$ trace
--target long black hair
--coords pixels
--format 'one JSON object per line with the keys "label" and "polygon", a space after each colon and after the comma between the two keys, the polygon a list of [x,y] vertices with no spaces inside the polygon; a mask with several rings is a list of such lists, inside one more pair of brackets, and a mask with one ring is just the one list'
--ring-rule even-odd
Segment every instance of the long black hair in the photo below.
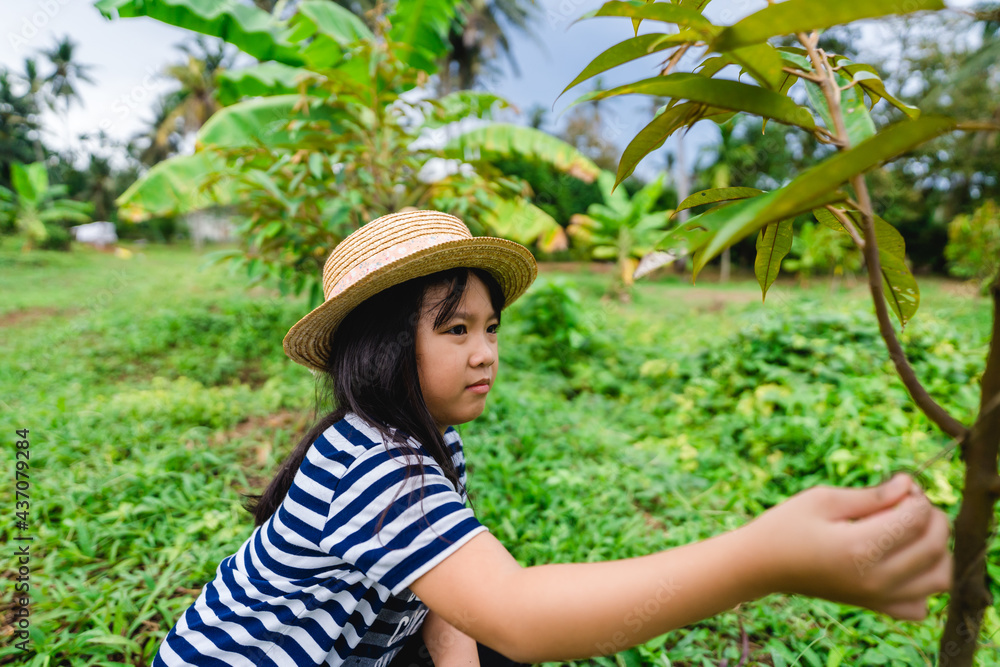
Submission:
{"label": "long black hair", "polygon": [[[388,288],[365,300],[346,316],[333,335],[323,373],[317,377],[316,415],[332,402],[333,408],[313,426],[284,461],[262,495],[247,497],[246,509],[252,513],[258,527],[275,513],[289,491],[294,478],[313,442],[331,426],[353,412],[377,429],[384,437],[387,451],[389,442],[405,445],[407,435],[413,437],[429,453],[455,487],[461,493],[459,476],[443,437],[428,410],[419,383],[415,351],[416,330],[429,288],[447,284],[447,293],[437,304],[428,304],[428,310],[437,309],[434,325],[435,330],[455,313],[468,283],[470,271],[487,286],[494,313],[498,320],[505,303],[503,291],[496,279],[484,269],[462,267],[450,269],[413,279]],[[418,464],[418,474],[423,474],[423,464]],[[408,465],[406,479],[413,475]]]}

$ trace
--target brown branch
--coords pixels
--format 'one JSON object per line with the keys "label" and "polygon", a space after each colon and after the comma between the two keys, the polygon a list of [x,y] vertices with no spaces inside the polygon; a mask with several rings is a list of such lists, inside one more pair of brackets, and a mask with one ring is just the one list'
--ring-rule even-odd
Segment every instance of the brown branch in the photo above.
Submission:
{"label": "brown branch", "polygon": [[[858,208],[864,223],[865,243],[863,251],[868,272],[870,290],[872,294],[880,332],[901,380],[918,407],[947,434],[957,438],[967,429],[934,400],[919,381],[905,354],[892,326],[882,287],[882,273],[876,237],[873,209],[863,174],[858,174],[850,179],[859,200]],[[798,32],[797,37],[805,48],[816,71],[823,74],[825,80],[820,85],[826,99],[835,128],[836,134],[844,148],[850,147],[840,101],[840,89],[825,57],[817,47],[818,35],[815,31],[809,36]]]}
{"label": "brown branch", "polygon": [[863,250],[865,246],[865,242],[851,221],[842,210],[836,208],[831,205],[824,206],[831,214],[835,216],[845,229],[859,249]]}
{"label": "brown branch", "polygon": [[965,462],[965,483],[962,492],[962,502],[954,525],[955,543],[954,571],[946,623],[940,644],[940,667],[966,667],[972,665],[985,610],[993,604],[992,595],[986,585],[987,579],[985,556],[993,534],[994,506],[1000,491],[1000,478],[997,473],[998,454],[1000,450],[1000,411],[988,409],[1000,399],[1000,275],[991,286],[994,315],[988,358],[982,379],[981,407],[980,414],[963,445],[963,458]]}
{"label": "brown branch", "polygon": [[788,66],[783,66],[782,71],[793,75],[819,84],[822,80],[819,76],[809,72]]}
{"label": "brown branch", "polygon": [[661,70],[660,75],[665,76],[669,74],[674,69],[688,49],[691,47],[691,43],[685,43],[678,48],[671,56],[665,67]]}
{"label": "brown branch", "polygon": [[875,233],[875,223],[869,196],[863,175],[859,174],[851,179],[852,184],[861,201],[861,213],[865,228],[866,244],[863,252],[868,271],[869,285],[872,294],[880,332],[885,342],[891,358],[901,379],[914,401],[927,417],[946,433],[953,437],[959,436],[966,430],[965,426],[950,414],[932,398],[920,382],[905,355],[891,322],[884,295],[882,282],[883,278]]}

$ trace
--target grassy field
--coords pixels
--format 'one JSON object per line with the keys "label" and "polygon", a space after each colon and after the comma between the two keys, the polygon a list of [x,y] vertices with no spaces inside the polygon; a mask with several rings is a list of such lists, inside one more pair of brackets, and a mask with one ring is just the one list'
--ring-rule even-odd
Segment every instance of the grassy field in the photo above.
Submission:
{"label": "grassy field", "polygon": [[[30,651],[16,649],[12,595],[4,596],[0,665],[148,665],[165,633],[227,555],[239,547],[253,529],[240,494],[260,491],[274,468],[314,418],[312,376],[283,356],[282,336],[306,311],[305,301],[256,287],[221,267],[199,270],[204,258],[185,246],[134,248],[129,260],[77,246],[74,253],[20,252],[9,242],[0,249],[0,427],[5,442],[4,576],[15,579],[14,537],[30,535]],[[524,565],[627,558],[688,543],[737,527],[781,500],[816,483],[858,486],[880,482],[896,469],[915,470],[948,443],[911,405],[879,339],[864,285],[831,287],[822,278],[806,289],[785,281],[773,287],[764,306],[753,278],[720,285],[707,275],[693,288],[685,277],[665,276],[639,285],[631,304],[600,301],[607,273],[545,266],[531,291],[504,314],[499,381],[481,418],[460,428],[468,459],[470,494],[478,516]],[[752,665],[931,665],[947,597],[932,598],[930,618],[917,624],[823,601],[774,594],[607,658],[580,662],[595,665],[737,665],[747,644]],[[974,414],[990,316],[988,302],[955,283],[926,278],[921,311],[902,335],[911,359],[933,395],[966,422]],[[961,480],[959,461],[952,453],[929,466],[919,477],[931,498],[954,517]],[[24,533],[14,530],[15,430],[30,430],[30,508]],[[1000,618],[995,607],[987,614],[979,665],[1000,665]],[[1000,576],[1000,547],[994,544],[987,559],[995,582]]]}

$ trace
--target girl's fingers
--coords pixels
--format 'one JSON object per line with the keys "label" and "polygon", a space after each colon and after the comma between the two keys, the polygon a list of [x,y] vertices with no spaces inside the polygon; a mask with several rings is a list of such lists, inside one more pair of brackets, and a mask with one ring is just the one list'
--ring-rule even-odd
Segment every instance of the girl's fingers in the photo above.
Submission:
{"label": "girl's fingers", "polygon": [[909,475],[903,474],[898,474],[887,482],[878,486],[857,489],[851,488],[825,489],[836,494],[834,502],[828,507],[828,517],[835,520],[844,519],[862,519],[876,512],[893,506],[906,496],[913,487],[913,482]]}
{"label": "girl's fingers", "polygon": [[902,601],[881,607],[875,610],[888,614],[893,617],[901,620],[918,621],[924,620],[928,616],[927,602],[926,598],[920,598],[918,599]]}
{"label": "girl's fingers", "polygon": [[858,567],[862,574],[865,569],[873,567],[917,541],[927,530],[934,508],[921,492],[919,495],[910,495],[890,509],[884,510],[850,524],[855,536],[855,544],[863,555],[855,560],[868,567]]}
{"label": "girl's fingers", "polygon": [[948,591],[951,587],[953,567],[953,557],[946,545],[951,530],[946,514],[936,510],[927,532],[913,547],[891,557],[886,564],[894,585],[894,597],[906,598]]}

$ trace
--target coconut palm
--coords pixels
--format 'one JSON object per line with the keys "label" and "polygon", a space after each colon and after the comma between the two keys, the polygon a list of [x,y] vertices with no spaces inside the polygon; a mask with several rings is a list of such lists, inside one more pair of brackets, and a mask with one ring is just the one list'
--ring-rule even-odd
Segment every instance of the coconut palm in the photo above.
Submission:
{"label": "coconut palm", "polygon": [[142,162],[150,166],[175,153],[179,147],[179,137],[196,132],[222,105],[216,99],[216,75],[233,65],[234,55],[221,44],[216,47],[199,34],[192,45],[182,44],[177,47],[187,55],[186,62],[170,65],[164,71],[165,76],[175,81],[180,87],[164,95],[154,104],[154,118],[145,134],[150,144],[142,153]]}
{"label": "coconut palm", "polygon": [[81,83],[94,83],[88,73],[94,66],[78,63],[75,59],[76,43],[66,35],[49,50],[42,50],[42,54],[47,58],[54,70],[44,79],[49,89],[49,104],[54,111],[59,112],[61,104],[65,113],[75,100],[83,103],[78,90]]}

